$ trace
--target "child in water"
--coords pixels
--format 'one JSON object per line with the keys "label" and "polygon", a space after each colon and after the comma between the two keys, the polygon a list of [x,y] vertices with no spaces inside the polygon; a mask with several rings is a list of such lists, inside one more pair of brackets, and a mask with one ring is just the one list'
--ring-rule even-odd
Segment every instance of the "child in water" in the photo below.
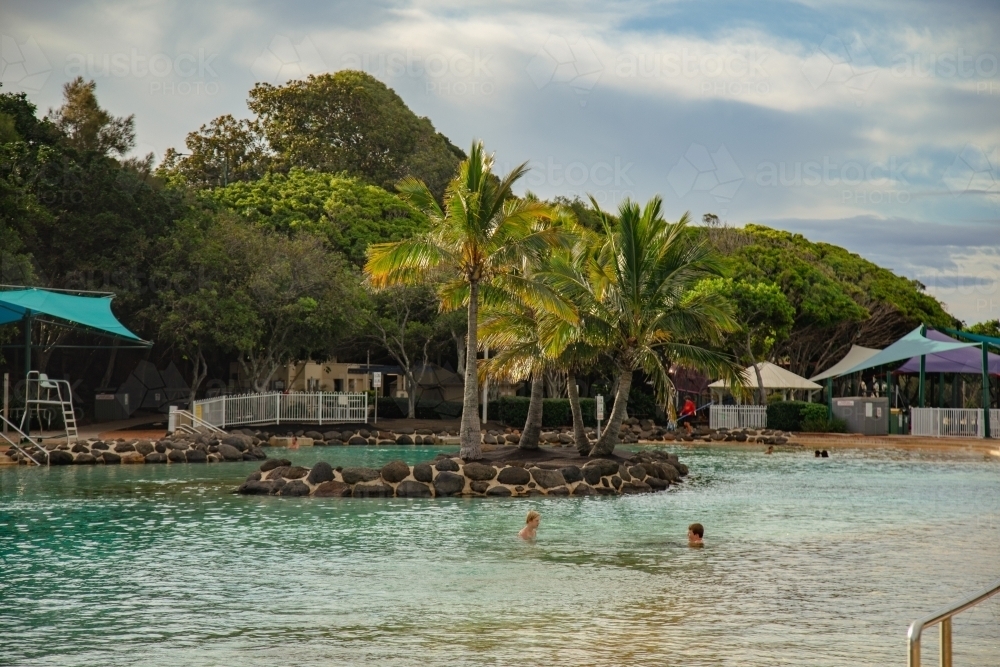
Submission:
{"label": "child in water", "polygon": [[703,537],[704,529],[701,523],[694,523],[689,526],[688,533],[689,547],[700,548],[704,546]]}
{"label": "child in water", "polygon": [[540,513],[534,510],[530,510],[526,516],[525,525],[518,534],[518,537],[526,541],[533,541],[536,537],[537,530],[540,523]]}

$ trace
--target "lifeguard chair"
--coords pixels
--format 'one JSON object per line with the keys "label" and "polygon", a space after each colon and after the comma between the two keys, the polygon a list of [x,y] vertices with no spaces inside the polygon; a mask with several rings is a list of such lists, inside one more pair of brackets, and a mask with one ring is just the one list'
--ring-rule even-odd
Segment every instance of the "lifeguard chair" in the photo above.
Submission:
{"label": "lifeguard chair", "polygon": [[51,424],[51,413],[55,411],[61,414],[67,442],[76,442],[78,435],[77,424],[72,401],[72,391],[68,381],[50,379],[46,374],[35,371],[29,371],[26,381],[25,407],[20,426],[22,431],[29,426],[31,418],[37,418],[40,424],[44,413],[49,419]]}

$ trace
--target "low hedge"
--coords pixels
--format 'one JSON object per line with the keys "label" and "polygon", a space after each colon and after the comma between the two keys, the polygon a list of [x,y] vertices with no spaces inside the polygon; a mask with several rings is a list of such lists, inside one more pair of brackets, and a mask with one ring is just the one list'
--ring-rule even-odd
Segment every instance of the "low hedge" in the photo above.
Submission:
{"label": "low hedge", "polygon": [[[513,396],[515,397],[503,397],[489,403],[488,416],[510,426],[521,427],[526,422],[530,397]],[[569,399],[560,398],[543,399],[543,426],[550,427],[568,426],[572,425],[572,414]],[[596,401],[592,398],[580,398],[580,404],[584,424],[588,426],[596,426]]]}
{"label": "low hedge", "polygon": [[767,428],[785,431],[801,431],[802,409],[810,403],[802,401],[784,401],[767,405]]}

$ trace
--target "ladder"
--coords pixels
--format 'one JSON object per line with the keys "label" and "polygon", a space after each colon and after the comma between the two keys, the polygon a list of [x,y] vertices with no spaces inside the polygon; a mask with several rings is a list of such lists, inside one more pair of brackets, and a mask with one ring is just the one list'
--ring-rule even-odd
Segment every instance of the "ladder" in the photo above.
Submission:
{"label": "ladder", "polygon": [[[27,435],[19,428],[0,414],[0,425],[4,425],[12,429],[24,439],[25,439],[40,452],[44,452],[46,459],[46,464],[50,463],[49,456],[49,452],[37,442]],[[0,438],[8,443],[12,446],[20,453],[37,466],[43,465],[23,447],[20,442],[7,436],[6,429],[0,431]]]}
{"label": "ladder", "polygon": [[77,442],[78,436],[78,431],[72,399],[72,391],[68,381],[51,379],[45,374],[34,370],[28,373],[25,400],[25,407],[19,431],[20,432],[29,424],[33,412],[40,419],[41,411],[50,407],[61,410],[67,443]]}

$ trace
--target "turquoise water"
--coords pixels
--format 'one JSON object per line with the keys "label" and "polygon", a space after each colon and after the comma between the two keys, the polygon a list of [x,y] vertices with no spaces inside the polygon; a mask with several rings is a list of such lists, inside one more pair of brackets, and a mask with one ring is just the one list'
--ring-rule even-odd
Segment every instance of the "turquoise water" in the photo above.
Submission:
{"label": "turquoise water", "polygon": [[[686,485],[666,493],[618,498],[377,500],[238,497],[229,493],[256,464],[0,468],[0,665],[226,665],[252,666],[356,664],[405,665],[730,665],[744,667],[788,665],[847,666],[905,664],[905,630],[910,621],[1000,576],[1000,458],[977,455],[921,455],[883,451],[836,451],[830,460],[803,454],[674,448],[693,471]],[[956,665],[1000,665],[1000,601],[994,600],[959,617],[955,624]],[[303,465],[325,458],[334,464],[377,465],[397,457],[415,463],[452,448],[345,448],[278,452]],[[513,537],[531,507],[543,513],[537,544],[524,544]],[[687,549],[685,527],[694,520],[706,524],[706,549]],[[927,636],[924,653],[936,664],[936,630]]]}

